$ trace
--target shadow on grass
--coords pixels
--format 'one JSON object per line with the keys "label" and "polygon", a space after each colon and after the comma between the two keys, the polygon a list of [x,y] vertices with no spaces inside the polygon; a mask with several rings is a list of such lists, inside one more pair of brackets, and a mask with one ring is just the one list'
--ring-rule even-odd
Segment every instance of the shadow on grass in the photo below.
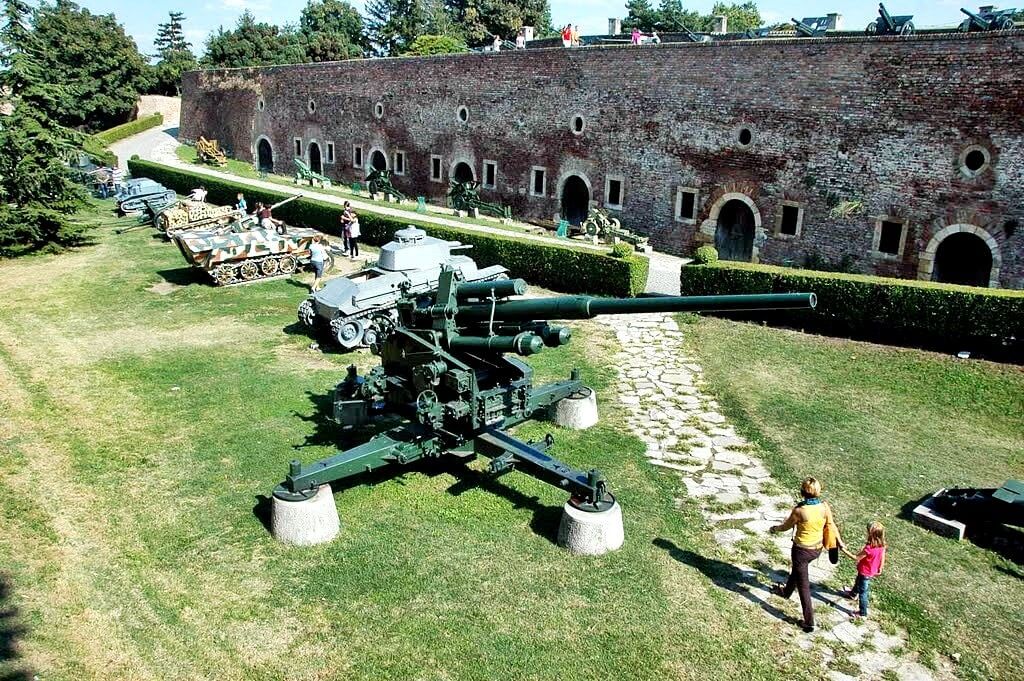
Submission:
{"label": "shadow on grass", "polygon": [[19,623],[19,614],[18,609],[9,604],[10,596],[10,582],[6,575],[0,572],[0,681],[28,681],[33,678],[33,674],[23,669],[19,669],[17,645],[17,640],[28,630]]}
{"label": "shadow on grass", "polygon": [[198,285],[207,283],[206,277],[196,268],[188,267],[157,271],[157,274],[169,283],[180,286]]}
{"label": "shadow on grass", "polygon": [[[758,577],[766,576],[763,569],[769,567],[759,563],[761,567],[754,570],[745,570],[726,562],[705,557],[677,546],[668,539],[658,538],[652,542],[655,546],[664,550],[674,559],[699,571],[719,587],[737,594],[750,602],[755,604],[770,615],[784,622],[800,626],[801,621],[787,614],[773,605],[752,590],[767,588]],[[769,576],[780,573],[780,571],[771,570]]]}
{"label": "shadow on grass", "polygon": [[456,459],[443,461],[444,471],[458,480],[446,491],[453,496],[458,496],[472,489],[479,489],[507,500],[517,509],[526,509],[534,514],[530,524],[531,529],[535,534],[557,545],[557,537],[562,514],[562,507],[545,505],[536,496],[528,496],[501,483],[499,477],[487,472],[470,469]]}

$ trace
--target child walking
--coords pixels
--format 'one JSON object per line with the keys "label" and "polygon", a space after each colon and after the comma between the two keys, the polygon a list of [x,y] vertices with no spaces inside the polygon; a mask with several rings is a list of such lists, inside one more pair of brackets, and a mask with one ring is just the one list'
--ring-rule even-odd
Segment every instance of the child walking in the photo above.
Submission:
{"label": "child walking", "polygon": [[867,526],[867,539],[863,548],[856,556],[843,548],[844,553],[852,559],[857,561],[857,575],[853,589],[846,593],[850,599],[859,598],[859,614],[854,615],[851,619],[866,619],[868,615],[868,599],[871,580],[881,573],[884,566],[886,550],[885,529],[881,522],[874,521]]}

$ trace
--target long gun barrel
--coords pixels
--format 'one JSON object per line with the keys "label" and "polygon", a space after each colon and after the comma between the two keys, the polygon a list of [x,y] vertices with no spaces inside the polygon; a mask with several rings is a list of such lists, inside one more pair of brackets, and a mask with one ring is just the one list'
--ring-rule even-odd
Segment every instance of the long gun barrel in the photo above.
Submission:
{"label": "long gun barrel", "polygon": [[813,309],[816,305],[816,296],[812,293],[790,293],[782,294],[736,295],[618,299],[583,296],[571,296],[543,299],[501,301],[494,303],[473,303],[459,304],[455,322],[462,323],[497,321],[529,321],[543,319],[589,319],[601,314],[629,314],[671,312],[725,312],[776,309]]}
{"label": "long gun barrel", "polygon": [[270,206],[270,210],[274,210],[284,205],[300,198],[304,195],[300,194],[296,194]]}

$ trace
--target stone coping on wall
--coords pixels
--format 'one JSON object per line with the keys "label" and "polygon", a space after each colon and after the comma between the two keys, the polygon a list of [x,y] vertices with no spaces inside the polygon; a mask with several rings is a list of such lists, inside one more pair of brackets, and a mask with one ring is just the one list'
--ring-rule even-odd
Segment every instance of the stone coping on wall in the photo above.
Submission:
{"label": "stone coping on wall", "polygon": [[1024,36],[1024,27],[1008,31],[920,33],[908,36],[839,35],[822,37],[713,40],[701,43],[676,42],[654,45],[608,44],[567,48],[560,46],[490,52],[470,52],[440,55],[368,58],[329,62],[309,62],[268,66],[201,69],[185,73],[213,74],[246,71],[262,71],[269,72],[297,67],[315,68],[336,66],[340,64],[391,62],[422,60],[514,59],[543,52],[557,52],[568,56],[592,54],[596,51],[640,49],[647,50],[736,49],[785,46],[800,46],[819,49],[822,45],[868,43],[917,43],[979,41],[996,41]]}

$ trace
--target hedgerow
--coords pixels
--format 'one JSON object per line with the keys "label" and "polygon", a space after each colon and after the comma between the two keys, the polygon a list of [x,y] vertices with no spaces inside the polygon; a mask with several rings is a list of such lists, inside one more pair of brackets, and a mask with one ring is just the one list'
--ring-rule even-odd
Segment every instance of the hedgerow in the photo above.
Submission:
{"label": "hedgerow", "polygon": [[1024,292],[999,289],[991,289],[840,273],[829,273],[772,266],[720,261],[712,264],[683,266],[681,273],[681,287],[683,295],[813,292],[819,297],[817,311],[771,312],[746,316],[832,335],[875,340],[903,345],[955,350],[972,350],[1002,357],[1021,359],[1024,348]]}
{"label": "hedgerow", "polygon": [[97,133],[93,136],[98,142],[104,146],[108,146],[114,143],[143,131],[157,126],[163,124],[163,115],[158,112],[151,115],[145,116],[129,122]]}
{"label": "hedgerow", "polygon": [[[360,210],[361,241],[373,245],[382,245],[392,240],[395,231],[413,225],[421,228],[434,237],[462,242],[473,247],[470,254],[479,266],[504,265],[515,276],[523,277],[530,283],[568,293],[589,293],[619,296],[634,296],[644,290],[650,261],[643,257],[612,258],[604,253],[438,225],[409,218],[399,218]],[[180,193],[187,193],[199,185],[206,187],[208,202],[220,204],[234,204],[238,192],[244,193],[250,206],[257,202],[275,204],[291,196],[291,192],[256,188],[241,182],[206,175],[142,160],[130,160],[128,164],[133,177],[149,177]],[[340,235],[341,205],[303,197],[274,210],[275,216],[292,225],[314,228],[329,234]]]}

